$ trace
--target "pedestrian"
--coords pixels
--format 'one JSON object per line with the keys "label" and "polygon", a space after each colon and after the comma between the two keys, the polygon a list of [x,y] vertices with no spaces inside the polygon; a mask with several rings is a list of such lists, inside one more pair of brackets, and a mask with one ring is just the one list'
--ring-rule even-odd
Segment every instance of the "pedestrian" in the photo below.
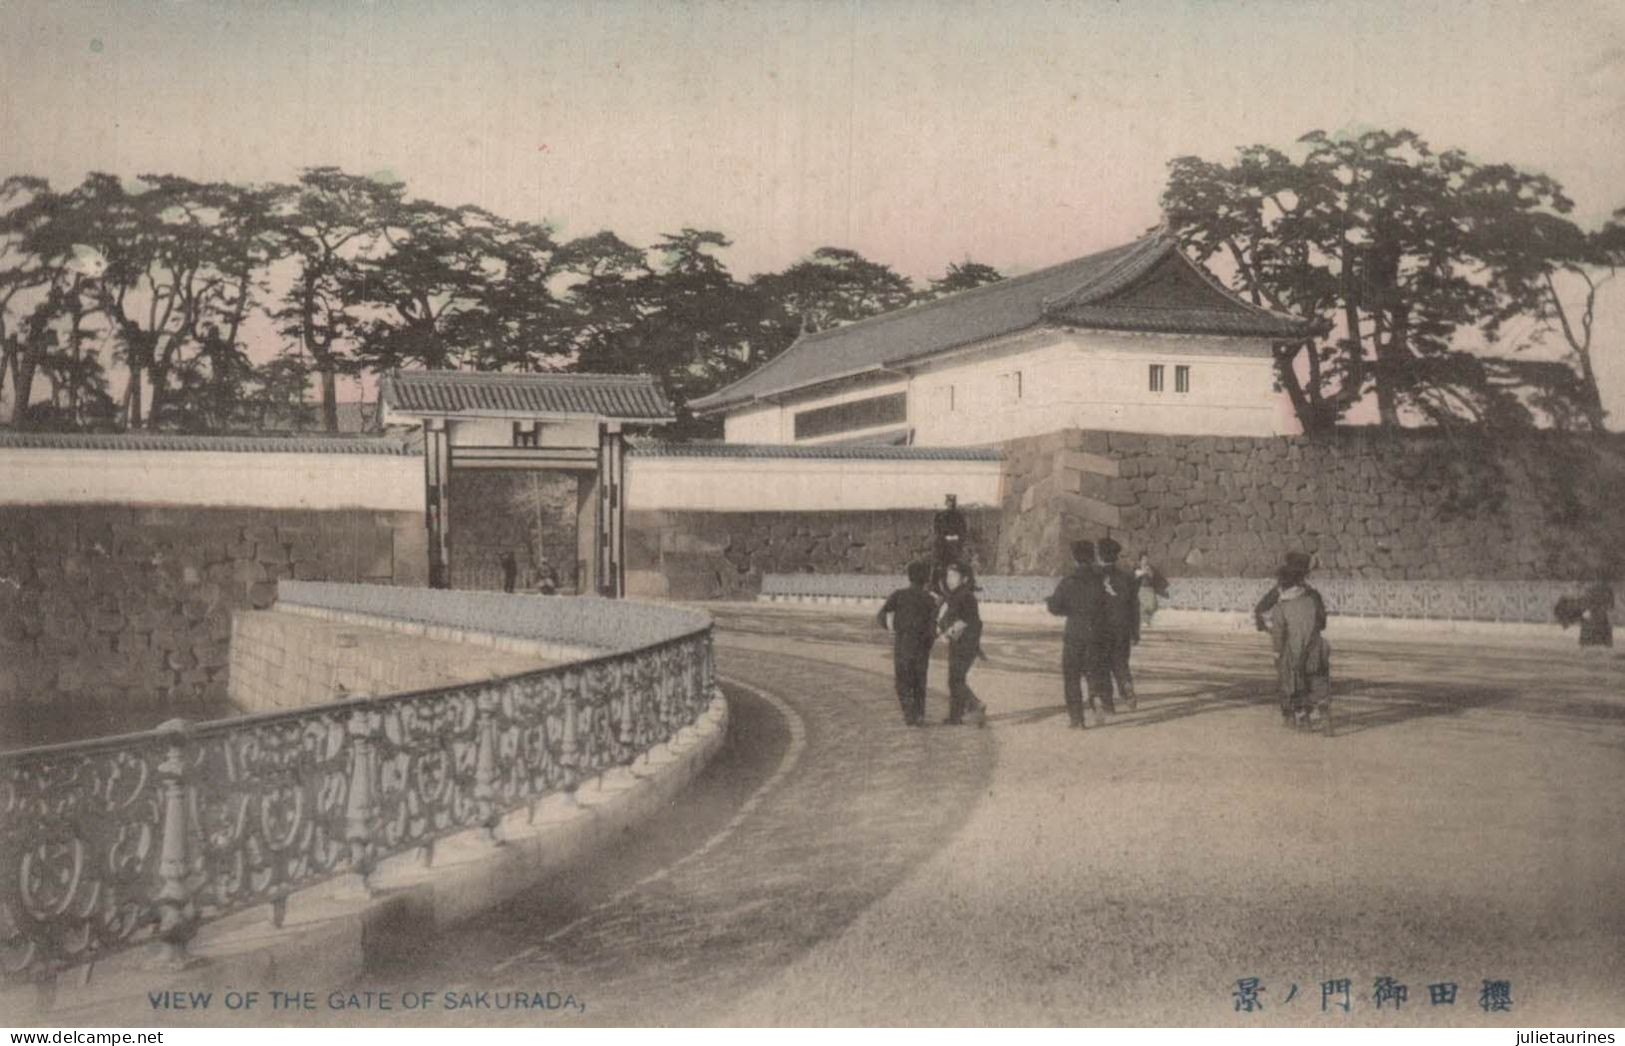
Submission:
{"label": "pedestrian", "polygon": [[1140,622],[1143,627],[1149,627],[1159,607],[1159,598],[1166,598],[1168,591],[1167,580],[1152,563],[1149,552],[1142,551],[1133,575],[1138,585],[1138,597],[1140,612]]}
{"label": "pedestrian", "polygon": [[1083,686],[1089,663],[1089,645],[1098,627],[1101,598],[1099,571],[1096,565],[1096,550],[1093,541],[1082,540],[1072,543],[1071,550],[1075,565],[1072,573],[1061,579],[1046,604],[1050,614],[1066,618],[1061,665],[1063,692],[1071,727],[1081,729],[1086,727]]}
{"label": "pedestrian", "polygon": [[981,655],[980,641],[982,628],[973,573],[968,565],[954,563],[948,565],[944,577],[945,597],[938,621],[938,631],[949,639],[949,683],[950,707],[944,725],[961,725],[967,713],[974,716],[978,726],[986,726],[986,707],[968,685],[968,674],[976,658]]}
{"label": "pedestrian", "polygon": [[1580,620],[1579,645],[1583,648],[1596,648],[1613,647],[1613,633],[1610,616],[1615,604],[1615,594],[1611,583],[1605,579],[1595,583],[1586,591],[1581,601],[1584,613]]}
{"label": "pedestrian", "polygon": [[505,551],[500,557],[499,561],[503,576],[503,592],[508,593],[514,593],[518,571],[517,559],[512,551]]}
{"label": "pedestrian", "polygon": [[932,548],[933,564],[932,586],[945,594],[942,584],[948,564],[964,562],[964,545],[968,536],[968,525],[962,512],[958,509],[956,494],[946,494],[944,508],[934,515],[932,524],[933,536]]}
{"label": "pedestrian", "polygon": [[[1268,616],[1280,597],[1281,591],[1278,572],[1277,583],[1267,590],[1255,606],[1254,613],[1255,625],[1258,631],[1269,631]],[[1298,552],[1288,552],[1282,570],[1290,570],[1305,578],[1311,569],[1311,558],[1306,554]],[[1309,591],[1315,603],[1317,626],[1323,632],[1328,624],[1323,598],[1317,590],[1309,587]]]}
{"label": "pedestrian", "polygon": [[1137,709],[1137,701],[1130,666],[1131,649],[1138,637],[1139,610],[1136,580],[1132,574],[1117,564],[1123,546],[1107,537],[1096,544],[1101,590],[1101,609],[1096,641],[1091,648],[1090,692],[1092,701],[1097,693],[1107,712],[1115,714],[1114,683],[1117,697],[1121,697],[1130,711]]}
{"label": "pedestrian", "polygon": [[535,592],[542,595],[549,596],[557,595],[559,588],[559,581],[557,573],[549,562],[543,560],[538,565],[534,581]]}
{"label": "pedestrian", "polygon": [[889,628],[893,635],[894,655],[894,682],[905,725],[924,726],[926,686],[930,654],[935,638],[936,603],[927,589],[931,576],[930,564],[918,561],[909,564],[907,570],[908,586],[893,591],[875,617],[881,628]]}
{"label": "pedestrian", "polygon": [[1277,597],[1269,612],[1268,626],[1277,663],[1283,725],[1310,729],[1316,711],[1329,735],[1330,649],[1324,638],[1324,605],[1317,591],[1307,584],[1307,557],[1290,557],[1278,574]]}

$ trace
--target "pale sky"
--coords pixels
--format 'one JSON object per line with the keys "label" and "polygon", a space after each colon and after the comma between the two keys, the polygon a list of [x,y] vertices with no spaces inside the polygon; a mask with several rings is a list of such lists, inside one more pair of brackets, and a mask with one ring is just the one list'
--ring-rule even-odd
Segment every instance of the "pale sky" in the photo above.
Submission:
{"label": "pale sky", "polygon": [[[1433,144],[1551,174],[1566,186],[1581,222],[1592,226],[1625,201],[1625,4],[1614,2],[1310,2],[1303,0],[1036,3],[783,2],[679,3],[141,2],[119,4],[0,0],[0,173],[34,172],[65,188],[94,168],[128,176],[152,171],[242,182],[292,180],[305,165],[398,175],[413,194],[556,224],[565,237],[608,228],[637,243],[686,225],[720,229],[736,241],[727,261],[741,275],[782,267],[824,245],[848,246],[920,279],[968,257],[1017,273],[1129,240],[1156,222],[1167,160],[1187,152],[1227,160],[1236,146],[1258,142],[1286,146],[1308,129],[1413,128]],[[1620,357],[1625,294],[1613,293],[1602,321]],[[1617,410],[1625,409],[1625,360],[1611,368]]]}

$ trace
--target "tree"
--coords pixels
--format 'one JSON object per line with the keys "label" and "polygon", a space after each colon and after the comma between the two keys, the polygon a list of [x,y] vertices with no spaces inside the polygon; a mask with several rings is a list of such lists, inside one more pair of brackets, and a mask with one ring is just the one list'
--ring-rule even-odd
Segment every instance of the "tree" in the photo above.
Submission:
{"label": "tree", "polygon": [[546,226],[509,222],[474,206],[447,207],[421,199],[393,205],[383,216],[381,234],[389,249],[358,259],[340,280],[343,295],[363,318],[356,325],[357,359],[376,371],[408,365],[438,368],[500,369],[509,366],[530,367],[564,348],[551,282],[562,273],[560,254]]}
{"label": "tree", "polygon": [[[13,399],[12,424],[26,424],[31,406],[36,375],[43,373],[53,380],[53,394],[59,387],[55,377],[64,373],[60,357],[65,342],[69,358],[80,358],[88,282],[73,211],[67,200],[52,191],[45,179],[17,176],[0,183],[0,203],[7,208],[0,215],[0,391],[10,377]],[[67,371],[77,380],[79,367]]]}
{"label": "tree", "polygon": [[354,322],[349,312],[356,260],[373,249],[382,237],[385,219],[400,203],[403,186],[345,173],[334,166],[306,168],[297,184],[277,189],[272,205],[285,253],[296,261],[296,269],[273,317],[285,336],[295,339],[319,377],[323,428],[330,432],[338,431],[336,376],[360,369],[349,342]]}
{"label": "tree", "polygon": [[1004,276],[991,266],[968,260],[962,263],[950,263],[943,276],[931,281],[928,297],[936,298],[1003,280]]}
{"label": "tree", "polygon": [[1597,379],[1594,356],[1594,330],[1598,292],[1625,267],[1625,208],[1621,208],[1599,229],[1588,234],[1564,217],[1538,213],[1526,215],[1519,225],[1501,229],[1491,248],[1500,252],[1499,285],[1505,304],[1491,326],[1492,336],[1502,323],[1525,316],[1535,319],[1536,326],[1524,348],[1540,344],[1555,333],[1566,348],[1566,364],[1575,378],[1572,397],[1587,427],[1593,432],[1605,432],[1607,417]]}
{"label": "tree", "polygon": [[1321,320],[1317,337],[1276,347],[1277,375],[1307,431],[1325,430],[1368,394],[1374,395],[1382,425],[1397,426],[1403,412],[1437,421],[1467,413],[1507,421],[1520,420],[1519,400],[1491,378],[1517,372],[1515,368],[1471,364],[1457,337],[1490,326],[1507,304],[1504,255],[1494,244],[1534,214],[1564,214],[1571,205],[1556,182],[1542,175],[1475,163],[1455,149],[1437,154],[1413,131],[1373,131],[1348,139],[1314,131],[1301,138],[1302,160],[1262,144],[1241,149],[1234,164],[1217,164],[1188,156],[1174,159],[1163,201],[1168,227],[1201,262],[1220,257],[1233,268],[1233,284],[1254,303]]}
{"label": "tree", "polygon": [[737,376],[746,366],[747,347],[760,319],[759,299],[735,280],[715,253],[731,245],[721,233],[684,227],[678,234],[666,234],[646,253],[606,233],[569,246],[572,268],[585,276],[569,291],[577,323],[575,367],[586,372],[645,373],[657,376],[677,412],[677,422],[668,432],[677,437],[715,435],[715,424],[694,418],[686,403]]}
{"label": "tree", "polygon": [[757,276],[749,285],[760,301],[762,315],[751,341],[751,362],[759,364],[778,355],[801,335],[858,320],[915,304],[921,297],[910,281],[884,264],[873,262],[848,249],[821,246],[807,259],[797,263],[782,272]]}

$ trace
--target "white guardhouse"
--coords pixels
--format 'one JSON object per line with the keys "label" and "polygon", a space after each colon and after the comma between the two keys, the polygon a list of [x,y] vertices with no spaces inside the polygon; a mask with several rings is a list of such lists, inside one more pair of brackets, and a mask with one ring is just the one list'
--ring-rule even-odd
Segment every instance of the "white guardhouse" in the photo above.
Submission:
{"label": "white guardhouse", "polygon": [[609,596],[624,596],[625,425],[661,425],[675,420],[672,409],[655,379],[646,375],[516,374],[449,371],[395,372],[384,377],[379,388],[384,424],[406,424],[422,428],[425,454],[425,508],[429,542],[429,574],[433,587],[450,587],[449,543],[451,476],[458,469],[556,470],[595,473],[596,500],[591,589]]}
{"label": "white guardhouse", "polygon": [[929,446],[982,445],[1069,428],[1169,434],[1255,436],[1292,431],[1290,407],[1275,389],[1274,345],[1308,337],[1309,323],[1245,302],[1184,256],[1173,239],[1160,231],[1133,243],[926,303],[802,337],[783,353],[733,384],[690,405],[699,413],[724,415],[726,442],[759,444],[884,443]]}

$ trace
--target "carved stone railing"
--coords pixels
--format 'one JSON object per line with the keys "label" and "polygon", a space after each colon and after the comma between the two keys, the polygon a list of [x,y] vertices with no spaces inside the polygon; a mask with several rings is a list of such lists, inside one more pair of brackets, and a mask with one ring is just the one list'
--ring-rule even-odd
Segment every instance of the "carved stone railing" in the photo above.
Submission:
{"label": "carved stone railing", "polygon": [[[1580,582],[1528,581],[1388,581],[1367,579],[1311,578],[1311,583],[1322,593],[1330,613],[1343,616],[1458,621],[1552,623],[1554,607],[1560,597],[1577,595],[1587,586]],[[902,576],[791,574],[764,576],[760,595],[768,599],[821,601],[882,600],[893,589],[907,583]],[[1169,595],[1163,605],[1173,609],[1238,613],[1250,611],[1272,582],[1267,578],[1170,578]],[[980,597],[984,602],[1040,604],[1054,590],[1056,578],[988,575],[979,578]]]}
{"label": "carved stone railing", "polygon": [[150,732],[0,754],[0,955],[6,980],[39,979],[142,942],[158,942],[159,962],[183,965],[187,943],[201,924],[263,904],[278,925],[290,894],[345,873],[362,889],[380,859],[414,849],[430,860],[436,840],[472,828],[493,834],[501,819],[605,771],[630,764],[699,719],[716,695],[710,619],[695,611],[619,602],[284,582],[278,598],[305,607],[479,633],[537,639],[607,651],[588,659],[485,682],[350,700],[293,711],[192,725],[176,721]]}

